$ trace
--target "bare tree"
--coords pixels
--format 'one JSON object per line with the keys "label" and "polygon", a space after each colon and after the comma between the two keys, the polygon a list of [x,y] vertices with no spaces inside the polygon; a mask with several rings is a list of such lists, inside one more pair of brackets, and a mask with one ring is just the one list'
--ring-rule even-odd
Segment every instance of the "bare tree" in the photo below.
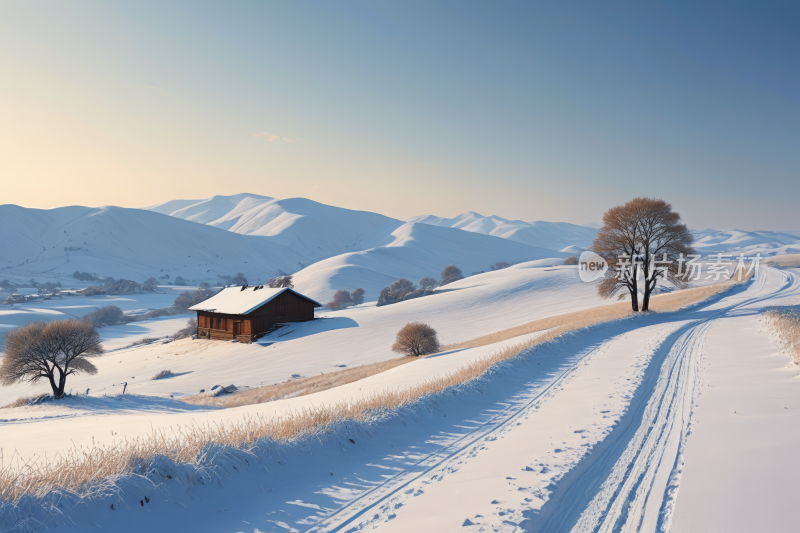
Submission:
{"label": "bare tree", "polygon": [[693,254],[693,236],[669,203],[659,199],[638,197],[625,204],[608,210],[603,217],[603,226],[599,231],[592,245],[592,250],[604,259],[609,267],[606,277],[598,282],[598,294],[608,299],[625,287],[631,295],[633,312],[639,311],[639,289],[643,291],[642,311],[648,311],[650,296],[660,278],[668,280],[679,288],[687,286],[685,275],[679,270],[686,255]]}
{"label": "bare tree", "polygon": [[463,273],[459,268],[454,265],[447,265],[443,270],[441,274],[441,278],[440,285],[441,286],[463,279]]}
{"label": "bare tree", "polygon": [[570,256],[565,259],[563,264],[566,265],[577,265],[578,263],[578,258],[575,256]]}
{"label": "bare tree", "polygon": [[513,265],[509,262],[501,261],[503,262],[498,262],[490,266],[490,270],[494,271],[495,270],[499,270],[507,268],[508,268]]}
{"label": "bare tree", "polygon": [[396,341],[392,347],[393,351],[407,355],[414,356],[426,355],[438,352],[440,347],[436,331],[430,326],[421,322],[410,322],[403,327],[397,334]]}
{"label": "bare tree", "polygon": [[59,398],[64,394],[67,376],[81,372],[96,374],[98,369],[86,358],[104,353],[100,338],[95,326],[86,321],[71,319],[47,323],[34,322],[5,333],[5,355],[0,366],[0,384],[9,385],[20,382],[36,383],[44,377],[50,382],[54,397]]}
{"label": "bare tree", "polygon": [[271,288],[294,288],[293,280],[292,279],[292,275],[282,275],[275,278],[268,279],[267,286]]}
{"label": "bare tree", "polygon": [[[244,274],[240,272],[235,275],[232,279],[233,286],[234,285],[239,286],[243,286],[248,284],[248,282]],[[176,279],[176,284],[178,284],[177,281]]]}

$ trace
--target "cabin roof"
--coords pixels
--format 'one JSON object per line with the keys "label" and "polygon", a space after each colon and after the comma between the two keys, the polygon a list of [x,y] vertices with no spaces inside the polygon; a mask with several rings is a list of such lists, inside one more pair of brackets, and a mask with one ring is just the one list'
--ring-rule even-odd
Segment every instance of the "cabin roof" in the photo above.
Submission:
{"label": "cabin roof", "polygon": [[210,298],[189,308],[194,311],[205,311],[226,314],[233,314],[242,315],[247,314],[267,303],[283,292],[288,291],[315,304],[315,307],[322,307],[319,303],[289,288],[271,288],[260,286],[244,287],[227,287]]}

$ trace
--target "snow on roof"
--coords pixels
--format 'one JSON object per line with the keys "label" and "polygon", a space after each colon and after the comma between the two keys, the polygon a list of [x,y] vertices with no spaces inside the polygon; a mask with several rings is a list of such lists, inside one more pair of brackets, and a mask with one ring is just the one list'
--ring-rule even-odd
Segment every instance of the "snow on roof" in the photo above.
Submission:
{"label": "snow on roof", "polygon": [[317,306],[322,307],[319,303],[289,288],[271,288],[260,286],[244,287],[232,287],[226,288],[210,298],[189,308],[194,311],[206,311],[227,314],[247,314],[260,307],[285,291],[290,291],[312,302]]}

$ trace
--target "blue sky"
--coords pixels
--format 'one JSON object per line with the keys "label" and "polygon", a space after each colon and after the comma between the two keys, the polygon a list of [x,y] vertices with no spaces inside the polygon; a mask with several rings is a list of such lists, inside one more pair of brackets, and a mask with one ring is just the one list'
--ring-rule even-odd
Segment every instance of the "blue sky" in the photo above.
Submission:
{"label": "blue sky", "polygon": [[278,197],[302,196],[338,206],[375,211],[401,218],[419,214],[450,216],[468,210],[525,220],[598,221],[604,210],[640,194],[668,199],[694,228],[799,229],[800,111],[800,5],[795,2],[597,2],[98,2],[3,2],[0,6],[0,58],[7,78],[0,88],[0,172],[4,202],[44,208],[67,204],[146,206],[170,199],[250,192]]}

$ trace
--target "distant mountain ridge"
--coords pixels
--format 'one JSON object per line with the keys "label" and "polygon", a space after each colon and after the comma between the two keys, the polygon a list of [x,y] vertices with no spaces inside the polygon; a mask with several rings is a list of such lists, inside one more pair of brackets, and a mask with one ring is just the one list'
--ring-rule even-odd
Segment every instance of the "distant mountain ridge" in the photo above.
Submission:
{"label": "distant mountain ridge", "polygon": [[452,218],[437,217],[432,215],[412,217],[406,221],[460,229],[472,232],[495,236],[538,247],[560,251],[572,252],[576,248],[585,249],[590,246],[597,232],[596,228],[582,226],[564,222],[558,222],[509,220],[496,216],[484,216],[472,211],[468,211]]}

